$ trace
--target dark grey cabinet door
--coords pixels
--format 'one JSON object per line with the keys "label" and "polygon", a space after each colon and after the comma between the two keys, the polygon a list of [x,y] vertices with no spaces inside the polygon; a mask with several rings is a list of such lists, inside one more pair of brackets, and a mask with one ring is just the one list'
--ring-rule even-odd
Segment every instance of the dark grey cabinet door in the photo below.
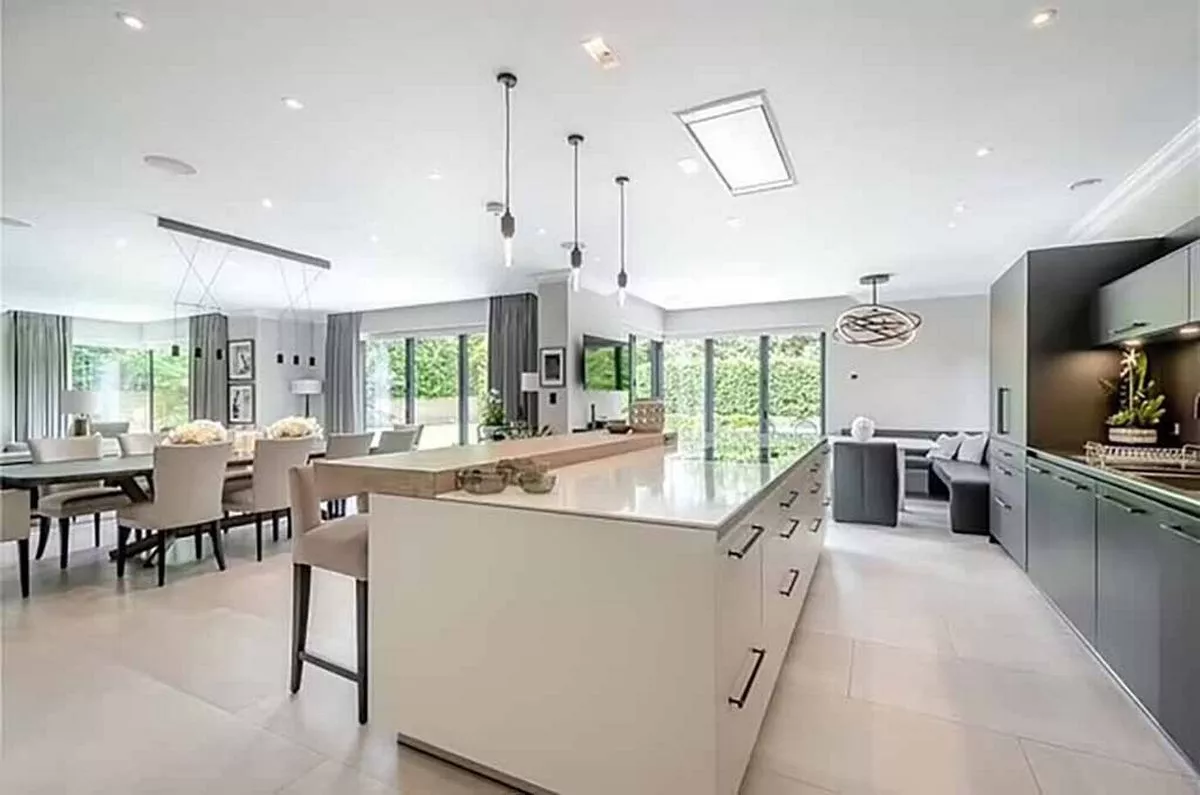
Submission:
{"label": "dark grey cabinet door", "polygon": [[1037,460],[1027,466],[1027,571],[1030,577],[1087,639],[1094,642],[1096,601],[1095,576],[1095,492],[1092,480]]}
{"label": "dark grey cabinet door", "polygon": [[1161,562],[1161,628],[1162,632],[1160,701],[1156,715],[1160,723],[1194,763],[1200,764],[1200,539],[1200,519],[1165,509],[1158,514]]}
{"label": "dark grey cabinet door", "polygon": [[1194,322],[1200,322],[1200,242],[1191,244],[1188,249],[1189,255],[1190,285],[1190,320]]}
{"label": "dark grey cabinet door", "polygon": [[989,340],[990,432],[1000,438],[1019,444],[1025,444],[1026,421],[1027,292],[1028,266],[1024,256],[991,285],[989,293]]}
{"label": "dark grey cabinet door", "polygon": [[990,516],[990,527],[992,535],[1021,568],[1026,568],[1026,512],[1025,486],[1021,471],[1009,462],[992,459],[990,467],[990,490],[992,501]]}
{"label": "dark grey cabinet door", "polygon": [[1189,315],[1189,251],[1184,247],[1101,288],[1098,294],[1099,343],[1108,343],[1176,327],[1187,322]]}
{"label": "dark grey cabinet door", "polygon": [[1160,549],[1164,532],[1158,525],[1164,521],[1160,506],[1118,489],[1100,485],[1097,492],[1096,535],[1096,647],[1103,658],[1148,710],[1157,714],[1160,704],[1163,631],[1161,616],[1162,554]]}

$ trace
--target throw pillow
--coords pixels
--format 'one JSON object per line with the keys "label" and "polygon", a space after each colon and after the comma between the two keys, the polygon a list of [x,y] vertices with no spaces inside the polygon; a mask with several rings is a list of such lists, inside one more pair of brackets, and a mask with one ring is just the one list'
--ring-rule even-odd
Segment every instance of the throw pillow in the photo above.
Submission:
{"label": "throw pillow", "polygon": [[962,441],[957,452],[957,456],[958,460],[970,463],[978,464],[982,463],[985,450],[988,442],[988,438],[986,434],[980,434],[978,435],[967,435]]}
{"label": "throw pillow", "polygon": [[957,435],[953,436],[946,434],[940,434],[934,442],[934,447],[927,452],[926,457],[930,459],[938,459],[949,460],[953,459],[958,450],[963,439],[962,435]]}

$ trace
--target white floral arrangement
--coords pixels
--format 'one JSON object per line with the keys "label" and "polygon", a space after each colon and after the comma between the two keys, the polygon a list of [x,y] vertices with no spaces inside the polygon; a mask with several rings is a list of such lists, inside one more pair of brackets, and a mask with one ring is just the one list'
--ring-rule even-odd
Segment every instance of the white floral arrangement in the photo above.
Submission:
{"label": "white floral arrangement", "polygon": [[267,437],[271,439],[286,439],[320,437],[322,431],[321,427],[314,418],[295,416],[281,419],[269,426],[267,430]]}
{"label": "white floral arrangement", "polygon": [[172,429],[167,436],[166,443],[176,445],[201,445],[221,443],[226,441],[228,436],[226,429],[219,423],[214,421],[201,419],[185,423]]}

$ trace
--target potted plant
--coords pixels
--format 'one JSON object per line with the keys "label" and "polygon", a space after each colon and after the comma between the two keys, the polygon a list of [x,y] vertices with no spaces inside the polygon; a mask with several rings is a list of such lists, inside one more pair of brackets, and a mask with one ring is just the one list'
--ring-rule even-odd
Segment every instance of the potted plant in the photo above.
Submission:
{"label": "potted plant", "polygon": [[507,436],[502,430],[507,423],[507,420],[502,397],[499,389],[490,389],[484,403],[479,432],[479,439],[503,439]]}
{"label": "potted plant", "polygon": [[1117,383],[1101,380],[1108,395],[1117,395],[1118,410],[1107,419],[1109,441],[1119,444],[1152,445],[1157,443],[1158,434],[1157,427],[1165,412],[1164,404],[1165,396],[1159,390],[1154,380],[1147,377],[1148,361],[1146,354],[1140,348],[1131,348],[1122,356],[1120,373]]}
{"label": "potted plant", "polygon": [[221,424],[210,420],[198,419],[175,427],[167,436],[165,443],[175,445],[203,445],[221,443],[227,441],[227,431]]}

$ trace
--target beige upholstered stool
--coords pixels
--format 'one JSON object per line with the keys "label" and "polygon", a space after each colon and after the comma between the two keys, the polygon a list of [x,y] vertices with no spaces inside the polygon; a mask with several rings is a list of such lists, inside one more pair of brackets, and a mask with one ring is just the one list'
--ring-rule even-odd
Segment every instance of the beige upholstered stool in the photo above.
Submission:
{"label": "beige upholstered stool", "polygon": [[30,512],[30,495],[26,490],[0,490],[0,542],[16,541],[18,545],[18,560],[20,587],[22,598],[28,598],[30,590],[30,565],[29,544]]}
{"label": "beige upholstered stool", "polygon": [[[299,692],[304,663],[310,663],[358,684],[358,716],[360,724],[366,724],[368,713],[367,613],[368,607],[368,515],[361,514],[325,521],[321,521],[320,500],[341,496],[321,494],[316,486],[314,468],[307,466],[292,469],[289,475],[292,519],[296,528],[293,544],[293,616],[290,689],[293,694]],[[311,590],[311,573],[314,566],[351,577],[356,580],[356,618],[357,672],[308,652],[306,647]]]}

